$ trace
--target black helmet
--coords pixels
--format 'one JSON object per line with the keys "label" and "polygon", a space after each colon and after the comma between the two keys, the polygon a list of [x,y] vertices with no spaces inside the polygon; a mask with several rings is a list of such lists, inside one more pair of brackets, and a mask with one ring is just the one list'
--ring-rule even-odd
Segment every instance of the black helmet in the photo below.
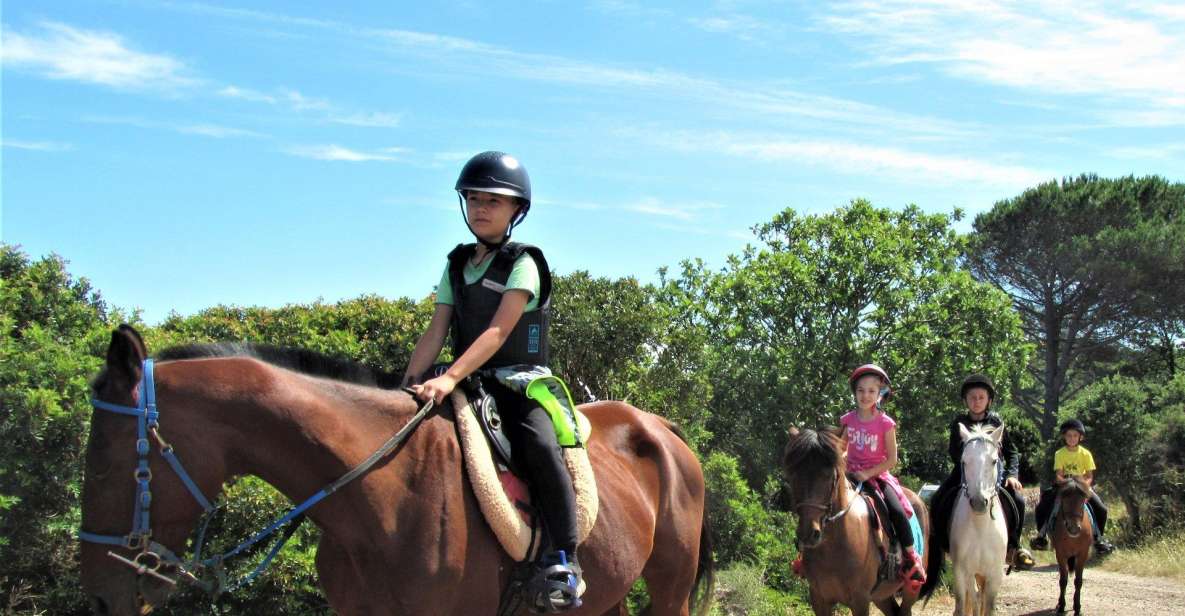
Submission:
{"label": "black helmet", "polygon": [[455,185],[456,191],[475,190],[517,197],[522,201],[523,205],[529,207],[531,200],[531,190],[529,177],[526,170],[517,159],[506,153],[494,151],[486,151],[473,156],[462,169]]}
{"label": "black helmet", "polygon": [[996,393],[994,386],[990,378],[984,374],[977,373],[967,376],[963,381],[960,390],[960,398],[965,398],[969,390],[973,388],[983,388],[987,390],[989,397],[989,401],[994,400]]}
{"label": "black helmet", "polygon": [[469,225],[465,209],[465,191],[474,190],[516,197],[519,203],[518,209],[512,218],[505,235],[500,242],[492,244],[483,239],[477,238],[489,248],[496,249],[508,240],[514,228],[524,220],[530,208],[531,200],[531,190],[529,177],[525,168],[516,158],[506,153],[494,151],[485,151],[474,156],[463,166],[454,188],[459,196],[461,210],[467,226]]}
{"label": "black helmet", "polygon": [[1069,419],[1063,422],[1060,427],[1059,432],[1064,435],[1065,432],[1069,430],[1076,430],[1084,439],[1086,435],[1086,429],[1083,423],[1075,418],[1073,419]]}

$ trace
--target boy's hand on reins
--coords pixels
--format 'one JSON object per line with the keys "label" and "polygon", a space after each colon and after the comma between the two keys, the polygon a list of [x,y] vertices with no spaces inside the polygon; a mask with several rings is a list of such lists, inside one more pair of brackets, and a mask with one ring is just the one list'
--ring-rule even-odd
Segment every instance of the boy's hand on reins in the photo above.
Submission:
{"label": "boy's hand on reins", "polygon": [[411,389],[416,392],[417,396],[422,400],[426,401],[431,400],[438,404],[443,402],[446,397],[456,388],[457,381],[447,374],[445,374],[434,378],[420,385],[412,385]]}

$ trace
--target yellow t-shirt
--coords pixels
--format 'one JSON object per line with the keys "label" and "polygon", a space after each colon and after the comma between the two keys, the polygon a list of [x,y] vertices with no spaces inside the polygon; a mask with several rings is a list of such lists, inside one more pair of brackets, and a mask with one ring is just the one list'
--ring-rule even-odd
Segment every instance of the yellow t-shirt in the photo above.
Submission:
{"label": "yellow t-shirt", "polygon": [[1061,470],[1063,474],[1068,476],[1072,475],[1077,476],[1083,475],[1087,472],[1096,470],[1096,466],[1091,452],[1080,444],[1075,451],[1071,451],[1066,447],[1062,447],[1055,452],[1054,465],[1054,470]]}

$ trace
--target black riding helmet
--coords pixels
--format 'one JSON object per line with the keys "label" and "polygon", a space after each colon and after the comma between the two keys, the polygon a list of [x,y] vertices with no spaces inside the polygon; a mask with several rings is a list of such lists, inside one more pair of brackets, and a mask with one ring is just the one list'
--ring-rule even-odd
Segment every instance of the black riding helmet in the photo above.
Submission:
{"label": "black riding helmet", "polygon": [[1059,433],[1063,435],[1069,430],[1076,430],[1084,439],[1086,436],[1086,429],[1082,421],[1076,419],[1068,419],[1062,423],[1059,429]]}
{"label": "black riding helmet", "polygon": [[524,220],[530,208],[531,200],[531,192],[530,179],[524,166],[514,157],[506,153],[495,151],[486,151],[473,156],[463,167],[455,185],[459,197],[461,210],[467,226],[469,226],[465,208],[465,191],[474,190],[516,197],[519,207],[512,219],[502,240],[494,245],[477,238],[489,248],[496,249],[509,239],[514,227]]}
{"label": "black riding helmet", "polygon": [[989,401],[994,401],[996,391],[990,378],[984,374],[978,373],[967,376],[963,381],[960,390],[960,398],[965,399],[968,391],[974,388],[982,388],[987,390],[989,397]]}

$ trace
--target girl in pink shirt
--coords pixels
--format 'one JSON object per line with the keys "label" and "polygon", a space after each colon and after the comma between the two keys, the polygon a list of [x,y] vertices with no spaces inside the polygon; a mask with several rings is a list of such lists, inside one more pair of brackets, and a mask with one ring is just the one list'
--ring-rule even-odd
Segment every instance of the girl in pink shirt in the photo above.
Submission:
{"label": "girl in pink shirt", "polygon": [[847,471],[854,479],[880,491],[883,495],[895,533],[904,550],[903,574],[907,583],[919,587],[925,582],[925,569],[914,547],[913,535],[908,520],[914,512],[898,481],[890,472],[898,463],[895,421],[881,410],[881,404],[891,393],[889,377],[883,369],[873,364],[866,364],[853,371],[849,380],[858,408],[848,412],[840,420],[847,442]]}

